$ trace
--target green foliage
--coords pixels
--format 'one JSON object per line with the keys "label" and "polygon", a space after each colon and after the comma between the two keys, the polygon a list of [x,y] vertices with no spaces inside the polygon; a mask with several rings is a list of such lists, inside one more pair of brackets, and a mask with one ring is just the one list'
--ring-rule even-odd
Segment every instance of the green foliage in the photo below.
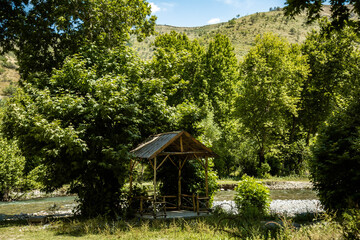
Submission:
{"label": "green foliage", "polygon": [[360,201],[360,175],[358,170],[360,167],[360,114],[360,102],[357,97],[357,100],[344,110],[340,110],[333,115],[323,127],[318,135],[314,150],[314,158],[311,162],[311,175],[314,186],[318,193],[320,200],[326,209],[332,211],[342,212],[348,208],[357,208]]}
{"label": "green foliage", "polygon": [[78,194],[81,214],[88,217],[107,214],[113,217],[120,209],[121,188],[128,176],[127,171],[130,157],[129,150],[145,137],[162,131],[171,129],[170,111],[166,106],[165,99],[156,79],[147,79],[139,77],[143,74],[143,65],[130,49],[123,47],[110,50],[103,50],[93,46],[81,55],[67,59],[61,69],[53,71],[52,76],[48,80],[48,87],[43,90],[32,87],[29,83],[23,90],[19,90],[15,96],[8,100],[4,118],[3,131],[10,137],[16,137],[23,153],[27,158],[27,162],[31,167],[44,163],[46,175],[43,180],[48,191],[58,188],[65,184],[71,184],[71,191]]}
{"label": "green foliage", "polygon": [[343,213],[343,220],[342,224],[343,228],[343,232],[345,239],[351,239],[355,240],[356,239],[360,239],[360,210],[358,209],[350,209]]}
{"label": "green foliage", "polygon": [[214,38],[214,40],[209,43],[209,46],[204,56],[202,70],[203,68],[202,78],[204,91],[207,97],[199,101],[201,105],[207,103],[203,100],[207,100],[211,103],[210,107],[214,110],[215,122],[217,123],[223,128],[228,120],[232,109],[235,92],[235,86],[238,80],[238,69],[237,60],[235,56],[234,49],[228,37],[227,36],[218,34]]}
{"label": "green foliage", "polygon": [[14,82],[10,82],[10,84],[2,90],[2,94],[6,96],[10,96],[14,94],[15,93],[17,88],[13,83]]}
{"label": "green foliage", "polygon": [[259,164],[265,162],[265,156],[274,147],[281,142],[292,143],[293,141],[294,124],[298,115],[301,90],[309,71],[305,56],[302,55],[298,46],[290,44],[282,39],[271,34],[264,34],[266,35],[257,37],[256,44],[245,57],[240,67],[241,80],[239,84],[239,96],[236,101],[236,114],[243,125],[245,134],[255,143]]}
{"label": "green foliage", "polygon": [[237,62],[232,45],[227,37],[223,35],[216,35],[209,45],[207,49],[202,48],[196,40],[190,40],[186,34],[181,34],[173,31],[169,33],[160,35],[155,40],[154,44],[155,48],[154,57],[149,65],[152,76],[162,79],[164,91],[168,99],[167,104],[176,108],[176,125],[178,129],[183,129],[209,144],[217,151],[222,151],[221,159],[215,159],[214,164],[220,175],[223,173],[221,166],[222,162],[230,166],[231,162],[224,160],[232,158],[230,144],[229,136],[228,132],[231,131],[234,124],[230,117],[232,111],[235,92],[234,88],[238,77],[237,68]]}
{"label": "green foliage", "polygon": [[134,34],[141,40],[154,32],[154,28],[156,17],[151,15],[151,8],[147,2],[143,0],[121,1],[103,0],[67,1],[53,1],[37,0],[31,1],[23,0],[21,1],[7,1],[3,2],[0,12],[1,17],[0,22],[0,41],[2,48],[2,52],[6,52],[13,51],[17,58],[23,79],[27,79],[31,73],[38,72],[45,72],[49,75],[53,68],[57,68],[61,66],[66,57],[80,52],[80,48],[85,44],[94,44],[108,48],[123,45],[129,38],[129,34]]}
{"label": "green foliage", "polygon": [[270,172],[271,168],[269,164],[266,162],[262,163],[261,163],[260,168],[258,168],[258,170],[257,175],[262,178],[266,178],[270,176]]}
{"label": "green foliage", "polygon": [[244,175],[239,183],[235,189],[236,193],[235,198],[235,203],[238,209],[239,213],[251,211],[258,213],[264,214],[269,211],[270,203],[270,194],[269,189],[262,184],[258,182],[253,178],[246,175]]}
{"label": "green foliage", "polygon": [[[195,194],[199,193],[200,196],[205,196],[205,171],[203,167],[200,163],[195,160],[191,161],[187,161],[182,169],[181,180],[182,180],[181,187],[181,192],[184,194]],[[172,162],[166,161],[158,171],[157,175],[157,179],[161,182],[160,187],[160,191],[162,195],[178,195],[178,188],[176,187],[178,183],[178,168],[173,165]],[[209,196],[212,202],[214,196],[218,188],[216,172],[212,171],[213,165],[212,161],[209,158],[208,183]]]}
{"label": "green foliage", "polygon": [[303,175],[308,169],[308,165],[312,155],[310,148],[311,148],[306,142],[305,138],[300,138],[299,140],[294,142],[290,144],[283,144],[281,143],[271,150],[267,157],[267,162],[271,165],[271,169],[270,174],[280,176],[299,175]]}
{"label": "green foliage", "polygon": [[[354,25],[359,26],[359,21],[354,19],[351,14],[354,13],[360,16],[360,3],[356,0],[339,0],[335,1],[330,1],[331,8],[330,9],[331,13],[332,25],[335,29],[339,29],[343,28],[346,24],[350,24]],[[293,17],[299,14],[305,10],[307,10],[307,17],[309,23],[317,19],[319,19],[323,10],[323,2],[325,1],[319,0],[308,1],[302,0],[286,0],[286,5],[284,9],[286,17],[287,16]]]}
{"label": "green foliage", "polygon": [[186,34],[179,34],[173,31],[171,33],[160,35],[155,39],[154,43],[155,49],[154,56],[148,68],[151,69],[152,75],[163,80],[163,88],[168,98],[167,103],[171,106],[179,105],[188,100],[191,102],[194,100],[198,101],[204,98],[204,91],[202,82],[198,78],[201,71],[201,58],[204,54],[204,50],[196,40],[192,41],[188,38]]}
{"label": "green foliage", "polygon": [[[303,131],[307,133],[306,140],[308,144],[311,136],[317,133],[319,126],[326,120],[333,110],[335,106],[346,104],[354,95],[358,85],[357,81],[359,69],[358,70],[359,52],[357,49],[358,39],[353,29],[346,26],[343,30],[331,33],[325,32],[320,32],[312,31],[308,36],[302,47],[302,51],[307,57],[307,61],[310,67],[310,75],[304,82],[304,86],[301,95],[301,105],[299,113],[299,124],[304,128]],[[322,21],[320,25],[323,28],[329,27],[328,21]]]}
{"label": "green foliage", "polygon": [[25,164],[25,158],[21,154],[17,146],[16,141],[9,141],[1,136],[0,139],[0,153],[1,151],[0,160],[0,201],[6,201],[11,199],[9,195],[11,191],[20,190],[24,185],[24,176],[23,172]]}

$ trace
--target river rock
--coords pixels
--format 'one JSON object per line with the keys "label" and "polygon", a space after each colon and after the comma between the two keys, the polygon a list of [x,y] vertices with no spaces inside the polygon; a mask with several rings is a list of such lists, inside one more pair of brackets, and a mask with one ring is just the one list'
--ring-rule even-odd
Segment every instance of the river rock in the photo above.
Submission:
{"label": "river rock", "polygon": [[[270,204],[270,212],[290,217],[300,214],[313,213],[319,213],[324,211],[321,205],[319,200],[273,200]],[[237,209],[234,201],[228,200],[223,201],[214,201],[213,208],[220,207],[225,211],[231,213],[237,213]]]}

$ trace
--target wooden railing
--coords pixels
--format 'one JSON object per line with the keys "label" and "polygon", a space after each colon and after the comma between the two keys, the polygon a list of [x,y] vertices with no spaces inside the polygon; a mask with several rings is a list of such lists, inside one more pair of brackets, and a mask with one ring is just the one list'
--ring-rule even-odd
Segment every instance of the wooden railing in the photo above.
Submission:
{"label": "wooden railing", "polygon": [[[134,197],[134,199],[138,199],[140,203],[140,207],[139,212],[142,217],[145,214],[150,214],[154,216],[155,219],[158,216],[162,216],[166,217],[166,210],[170,210],[179,209],[177,205],[177,196],[173,195],[166,196],[157,196],[156,202],[152,196],[146,197],[142,196]],[[181,204],[180,209],[187,209],[192,211],[197,212],[198,216],[202,212],[209,212],[210,208],[209,207],[209,203],[210,197],[200,197],[199,194],[194,194],[190,195],[186,194],[181,194],[182,206]]]}
{"label": "wooden railing", "polygon": [[166,204],[163,202],[159,201],[155,201],[153,197],[137,196],[138,197],[134,197],[134,199],[139,199],[140,203],[140,207],[139,212],[141,216],[148,214],[153,215],[154,219],[155,218],[159,216],[163,216],[166,217]]}
{"label": "wooden railing", "polygon": [[209,197],[200,197],[198,193],[196,196],[196,202],[197,206],[196,207],[196,211],[199,216],[200,212],[204,212],[209,213],[210,209],[209,203],[210,199]]}
{"label": "wooden railing", "polygon": [[[166,210],[171,209],[175,209],[179,208],[177,206],[177,196],[173,195],[168,195],[170,196],[159,196],[156,198],[161,199],[162,199],[162,201],[165,205]],[[173,201],[170,200],[173,199]]]}
{"label": "wooden railing", "polygon": [[196,199],[195,194],[189,195],[185,194],[181,194],[182,202],[182,204],[181,208],[186,209],[187,209],[191,210],[195,212],[196,210]]}

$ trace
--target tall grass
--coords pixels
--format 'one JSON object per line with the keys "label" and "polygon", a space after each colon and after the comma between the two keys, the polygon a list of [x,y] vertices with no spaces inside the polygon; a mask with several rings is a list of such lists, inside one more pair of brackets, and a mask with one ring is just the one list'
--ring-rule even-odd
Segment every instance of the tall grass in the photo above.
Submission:
{"label": "tall grass", "polygon": [[0,224],[0,239],[84,239],[88,240],[95,239],[190,239],[265,239],[278,239],[282,240],[291,239],[299,240],[306,239],[343,239],[343,227],[329,216],[325,216],[306,223],[301,226],[294,224],[293,219],[276,216],[262,216],[249,214],[241,215],[228,214],[223,212],[215,212],[212,216],[200,218],[192,219],[152,220],[153,221],[136,219],[128,220],[110,220],[103,218],[87,219],[68,219],[52,220],[49,225],[30,226],[26,223],[14,223]]}

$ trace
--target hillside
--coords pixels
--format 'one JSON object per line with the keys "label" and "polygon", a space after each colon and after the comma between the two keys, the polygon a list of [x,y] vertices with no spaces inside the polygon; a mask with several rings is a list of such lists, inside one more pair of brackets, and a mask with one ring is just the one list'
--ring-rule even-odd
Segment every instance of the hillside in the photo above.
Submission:
{"label": "hillside", "polygon": [[[157,25],[156,28],[157,35],[174,31],[187,34],[192,39],[197,38],[201,45],[206,46],[213,37],[217,34],[223,34],[228,36],[234,46],[236,55],[239,60],[246,54],[253,45],[255,37],[266,32],[273,32],[293,43],[301,43],[306,38],[306,34],[314,28],[318,28],[316,24],[308,25],[305,22],[305,15],[296,16],[295,19],[288,19],[284,17],[283,11],[281,9],[274,11],[258,13],[238,18],[235,18],[227,22],[199,27],[178,27],[163,25]],[[4,95],[4,91],[10,91],[11,85],[18,81],[19,75],[17,69],[15,55],[9,54],[4,56],[0,56],[0,97]],[[153,48],[151,44],[154,40],[156,36],[151,36],[144,41],[139,43],[135,37],[131,37],[129,44],[136,50],[143,59],[147,60],[151,58],[153,53]],[[324,6],[323,16],[329,16],[330,9],[329,6]]]}
{"label": "hillside", "polygon": [[[281,10],[258,13],[231,20],[227,22],[199,27],[177,27],[165,25],[157,25],[156,27],[157,35],[174,31],[187,34],[192,39],[197,38],[202,45],[207,45],[210,40],[217,34],[223,34],[228,36],[234,47],[237,58],[240,59],[246,54],[253,45],[255,38],[258,34],[262,34],[266,32],[272,32],[280,36],[285,38],[292,43],[300,43],[305,40],[307,33],[313,29],[317,29],[317,24],[306,24],[305,14],[296,16],[295,19],[289,19],[285,17],[283,11]],[[137,42],[135,37],[131,38],[130,44],[140,55],[144,59],[150,59],[152,55],[152,49],[151,44],[154,40],[156,36],[151,36],[143,42]],[[329,6],[324,6],[323,16],[330,16],[330,10]]]}
{"label": "hillside", "polygon": [[3,56],[0,56],[0,99],[1,99],[3,95],[10,95],[11,93],[11,89],[13,89],[13,84],[14,86],[19,79],[19,76],[20,78],[17,68],[17,64],[15,56],[12,54],[7,54]]}

